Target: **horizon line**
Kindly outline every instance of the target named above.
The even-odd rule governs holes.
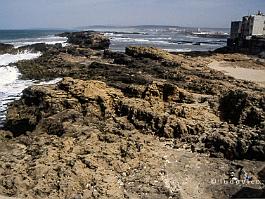
[[[230,29],[230,27],[207,27],[189,26],[171,25],[166,25],[150,24],[146,24],[144,25],[87,25],[75,27],[33,27],[21,28],[17,27],[11,28],[0,28],[0,30],[72,30],[84,28],[91,27],[103,27],[108,28],[106,27],[113,28],[125,28],[146,27],[150,26],[157,27],[167,27],[190,28],[194,28],[211,29]]]

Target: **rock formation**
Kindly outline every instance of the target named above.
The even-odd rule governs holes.
[[[242,95],[247,96],[247,93],[234,96],[230,92],[220,99],[220,118],[209,105],[210,97],[205,99],[200,95],[186,91],[172,84],[157,82],[152,82],[140,88],[140,90],[134,86],[129,86],[123,91],[109,87],[104,82],[89,80],[90,81],[77,80],[70,78],[66,78],[56,86],[35,86],[24,90],[21,100],[15,102],[9,107],[7,115],[6,128],[12,132],[16,136],[41,128],[46,130],[48,134],[62,136],[67,133],[67,128],[72,126],[72,122],[78,121],[77,127],[94,125],[104,129],[106,125],[114,125],[117,131],[121,130],[125,126],[130,126],[129,130],[136,130],[144,134],[153,134],[160,137],[171,138],[175,138],[179,141],[185,143],[199,151],[203,148],[205,152],[209,152],[213,154],[220,153],[225,157],[231,159],[242,159],[246,158],[251,159],[265,160],[264,135],[258,130],[250,127],[262,127],[262,123],[264,116],[264,112],[262,106],[264,106],[264,98],[250,98],[248,104]],[[136,96],[132,93],[128,96],[129,90],[135,89]],[[230,124],[221,121],[228,121]]]
[[[108,48],[107,39],[91,36],[97,34],[93,32],[82,32],[80,33],[65,33],[72,45],[64,47],[49,47],[42,49],[43,55],[36,59],[18,62],[16,66],[20,69],[23,78],[48,79],[64,77],[57,85],[33,86],[24,90],[21,99],[10,104],[8,108],[5,129],[0,132],[0,162],[3,166],[0,170],[0,193],[5,195],[26,198],[185,198],[189,197],[224,198],[238,191],[239,187],[222,185],[214,187],[207,185],[215,175],[223,176],[232,160],[242,162],[246,168],[253,167],[253,172],[257,172],[265,159],[265,103],[264,88],[254,83],[238,80],[206,67],[213,60],[233,60],[242,58],[240,62],[254,63],[256,60],[247,60],[237,55],[210,53],[206,55],[197,53],[172,54],[156,48],[138,47],[127,47],[125,53],[94,50]],[[202,184],[199,192],[194,190]],[[92,38],[96,39],[94,43],[89,41]],[[191,176],[197,176],[196,180]],[[208,175],[203,173],[209,171]]]
[[[110,44],[110,40],[102,34],[92,31],[84,31],[82,32],[72,32],[59,34],[59,36],[66,37],[68,38],[67,42],[71,44],[78,45],[80,46],[78,47],[85,47],[97,50],[103,50],[109,48]]]
[[[8,44],[0,43],[0,54],[8,53],[12,50],[10,49],[13,49],[14,46],[10,44]]]

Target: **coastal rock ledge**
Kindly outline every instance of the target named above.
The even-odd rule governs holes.
[[[260,197],[264,195],[264,184],[242,187],[237,184],[211,183],[217,179],[229,179],[232,173],[238,172],[238,167],[254,180],[265,180],[265,101],[264,88],[255,83],[236,79],[207,67],[214,61],[225,61],[230,64],[234,63],[259,68],[265,68],[265,62],[241,54],[198,53],[194,52],[173,54],[153,47],[127,47],[125,52],[114,52],[107,50],[110,41],[103,34],[92,32],[82,32],[80,33],[64,33],[60,36],[68,36],[68,46],[39,44],[29,47],[44,53],[36,59],[19,61],[16,65],[24,79],[52,79],[60,77],[61,81],[53,85],[35,85],[25,89],[20,99],[9,104],[4,128],[0,130],[0,195],[22,198],[68,198],[72,199],[87,198],[114,199],[118,198],[175,199],[198,198],[229,198],[233,195],[244,194],[244,188],[250,189]],[[13,46],[3,46],[4,52]]]
[[[21,99],[11,104],[7,114],[6,131],[0,131],[1,144],[0,151],[1,155],[0,162],[4,169],[0,171],[0,192],[10,196],[18,196],[30,198],[96,198],[133,198],[137,196],[141,198],[147,195],[151,198],[183,198],[187,193],[181,191],[181,187],[169,185],[168,181],[175,184],[182,180],[177,175],[183,176],[196,175],[198,169],[192,168],[186,172],[181,169],[192,161],[196,162],[200,159],[202,166],[200,173],[202,175],[205,169],[212,172],[213,168],[222,165],[225,169],[229,164],[222,160],[202,158],[195,154],[173,150],[184,147],[200,153],[208,153],[232,159],[243,158],[265,160],[264,144],[264,135],[254,131],[249,127],[243,126],[238,130],[235,126],[220,122],[220,118],[211,111],[197,94],[188,92],[171,84],[159,82],[153,82],[141,88],[127,88],[127,94],[116,88],[108,86],[104,82],[92,80],[80,80],[67,77],[55,85],[33,86],[24,90]],[[198,183],[204,182],[206,184],[211,180],[212,176],[200,176]],[[170,157],[177,161],[181,158],[176,166],[172,167]],[[128,90],[134,90],[135,95],[133,96],[128,97]],[[189,192],[188,194],[198,196],[198,193]],[[213,193],[204,189],[203,193]],[[195,181],[192,186],[198,186]],[[223,188],[219,187],[221,194]]]
[[[262,120],[263,115],[262,111],[255,110],[254,106],[255,101],[262,102],[262,98],[255,99],[254,97],[245,93],[237,93],[230,92],[222,98],[220,100],[219,110],[222,111],[220,116],[215,115],[214,111],[207,107],[207,103],[203,103],[200,95],[189,92],[174,85],[155,81],[141,88],[134,88],[137,92],[137,96],[128,97],[128,92],[124,93],[120,90],[107,86],[105,82],[90,80],[85,81],[69,78],[65,78],[56,85],[40,86],[34,86],[24,90],[21,99],[9,106],[6,121],[5,128],[17,136],[34,131],[60,136],[77,136],[80,129],[85,129],[90,126],[95,126],[98,130],[113,134],[117,133],[122,134],[127,131],[136,131],[143,134],[149,134],[167,138],[173,138],[188,145],[196,151],[207,152],[230,159],[241,159],[245,158],[250,159],[265,160],[265,134],[250,127],[251,125],[258,126]],[[222,117],[228,120],[230,124],[221,122]],[[127,92],[131,89],[128,85]],[[239,124],[246,124],[237,126]]]

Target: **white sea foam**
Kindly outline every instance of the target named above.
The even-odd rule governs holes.
[[[36,58],[40,56],[41,54],[40,52],[36,53],[32,53],[28,51],[23,51],[25,52],[21,52],[17,54],[6,54],[0,55],[0,66],[4,66],[10,64],[10,63],[14,63],[21,60],[27,60]]]
[[[20,74],[19,73],[17,68],[12,66],[7,66],[8,64],[18,62],[16,61],[23,60],[27,60],[36,58],[40,56],[42,54],[40,53],[31,53],[27,51],[25,51],[18,54],[6,54],[0,55],[0,92],[6,92],[10,87],[18,78]]]
[[[0,67],[0,92],[6,92],[6,90],[5,86],[9,85],[15,81],[17,80],[15,79],[17,79],[19,75],[18,71],[16,67],[4,66],[6,67]]]
[[[118,37],[114,37],[110,39],[112,40],[111,41],[113,42],[126,43],[124,42],[129,43],[144,44],[163,44],[172,45],[174,44],[167,41],[157,40],[153,40],[157,38],[147,39],[131,38],[124,38]]]
[[[115,37],[122,37],[124,35],[122,34],[107,33],[104,33],[105,36],[112,37],[112,36]]]
[[[187,35],[184,37],[194,39],[198,39],[200,37],[195,36]]]
[[[37,44],[35,43],[40,43],[53,44],[60,43],[64,46],[66,46],[67,45],[66,40],[67,42],[67,38],[66,37],[52,36],[46,36],[48,37],[33,38],[17,39],[18,40],[8,41],[2,41],[5,43],[12,44],[16,48],[28,45]]]
[[[150,40],[172,40],[172,37],[156,37],[154,38],[150,38]]]
[[[217,46],[222,46],[222,44],[212,43],[200,43],[201,46],[214,46],[219,47]]]
[[[193,50],[188,48],[178,49],[168,49],[164,48],[163,50],[165,50],[169,52],[190,52]]]
[[[20,75],[17,68],[15,67],[5,66],[7,67],[1,67],[0,70],[0,79],[1,77],[0,84],[0,127],[5,118],[5,114],[8,103],[9,103],[19,98],[22,91],[27,87],[32,85],[33,83],[32,81],[28,80],[27,81],[18,79],[19,75]]]
[[[136,39],[132,38],[120,37],[115,37],[111,38],[111,41],[120,42],[149,42],[149,40],[143,39]]]
[[[18,80],[20,74],[18,70],[15,66],[9,66],[7,65],[11,63],[15,63],[18,62],[16,61],[33,59],[38,57],[42,54],[40,53],[33,53],[26,51],[16,54],[6,54],[0,55],[0,91],[2,94],[0,97],[0,102],[4,101],[4,98],[8,96],[17,94],[21,92],[31,81],[28,81]]]
[[[35,85],[48,85],[55,84],[62,80],[62,78],[57,78],[52,80],[46,81],[42,81],[37,83],[36,81]]]

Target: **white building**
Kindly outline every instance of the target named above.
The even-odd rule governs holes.
[[[265,15],[264,15],[260,13],[260,15],[255,15],[253,18],[253,26],[252,30],[251,35],[265,35]]]

